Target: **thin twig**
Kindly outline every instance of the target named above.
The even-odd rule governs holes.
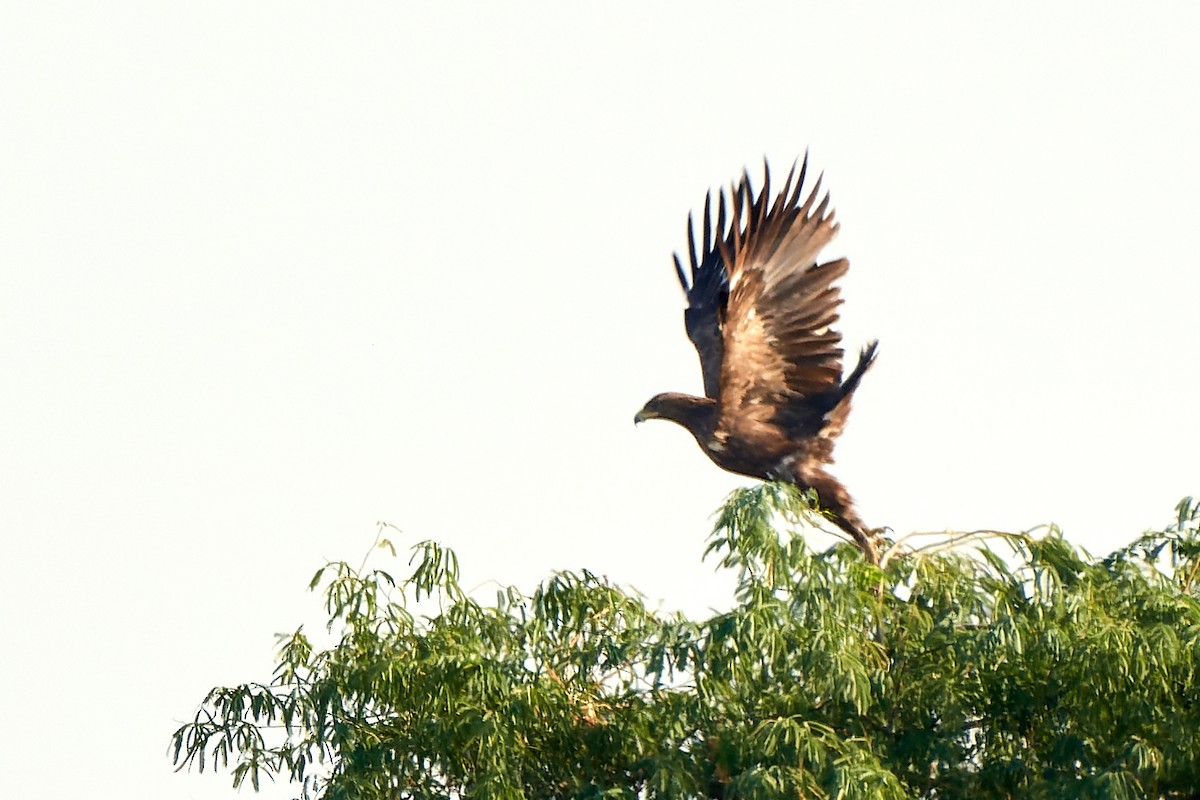
[[[896,540],[883,554],[880,559],[881,568],[885,566],[891,558],[898,554],[904,546],[905,542],[914,538],[935,536],[942,537],[941,541],[933,542],[919,547],[905,548],[904,552],[909,555],[921,553],[930,554],[941,552],[954,548],[971,539],[995,537],[1008,539],[1022,534],[989,529],[979,529],[965,532],[947,530],[943,531],[921,531],[908,533]]]

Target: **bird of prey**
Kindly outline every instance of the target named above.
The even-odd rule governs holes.
[[[688,430],[708,457],[725,470],[754,478],[789,482],[803,489],[814,489],[825,512],[875,561],[874,538],[858,516],[846,488],[828,472],[836,439],[844,429],[855,390],[876,357],[877,340],[864,347],[853,370],[844,378],[841,334],[835,330],[841,298],[836,282],[849,268],[846,258],[818,264],[818,255],[839,231],[827,194],[820,196],[820,176],[806,198],[801,198],[808,164],[806,155],[797,174],[795,163],[779,193],[772,198],[769,167],[765,165],[762,190],[754,193],[747,172],[730,189],[728,207],[724,189],[717,194],[715,225],[711,192],[705,199],[699,251],[691,214],[687,226],[689,270],[675,257],[675,268],[689,304],[684,314],[686,332],[699,353],[705,397],[669,392],[652,397],[635,417],[635,422],[658,418],[672,421]]]

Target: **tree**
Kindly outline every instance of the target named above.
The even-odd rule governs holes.
[[[1057,529],[993,538],[991,544],[905,551],[874,568],[848,543],[816,552],[798,532],[812,501],[785,485],[769,484],[731,494],[704,552],[738,575],[734,608],[700,621],[648,609],[640,597],[588,572],[555,574],[529,595],[508,587],[489,605],[463,593],[454,553],[428,541],[415,547],[407,578],[332,562],[315,575],[310,588],[323,587],[335,646],[318,650],[301,629],[282,641],[273,680],[210,691],[194,720],[175,732],[172,750],[179,766],[232,767],[234,784],[279,775],[296,782],[304,797],[337,798],[780,798],[1169,798],[1200,797],[1200,605],[1200,503],[1185,498],[1172,525],[1101,559],[1068,545]]]

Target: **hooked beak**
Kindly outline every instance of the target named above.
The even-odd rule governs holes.
[[[639,424],[649,419],[656,418],[658,415],[645,409],[643,409],[635,415],[634,420],[635,425]]]

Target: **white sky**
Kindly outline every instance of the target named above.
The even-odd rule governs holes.
[[[808,146],[833,195],[843,232],[827,255],[851,257],[842,327],[850,350],[877,336],[882,355],[862,387],[836,466],[868,521],[898,530],[1063,525],[1071,539],[1099,553],[1168,520],[1182,495],[1199,492],[1195,301],[1200,172],[1200,6],[1188,3],[975,4],[726,4],[426,4],[9,3],[0,20],[0,498],[4,796],[229,798],[228,776],[173,775],[165,753],[170,733],[212,685],[269,678],[275,633],[321,619],[305,583],[325,559],[360,560],[380,519],[458,549],[469,587],[492,579],[529,588],[555,568],[587,567],[693,613],[727,601],[727,583],[698,561],[714,509],[740,480],[713,467],[683,430],[663,423],[633,427],[632,416],[657,391],[701,389],[669,257],[705,192],[770,155],[781,169]]]

